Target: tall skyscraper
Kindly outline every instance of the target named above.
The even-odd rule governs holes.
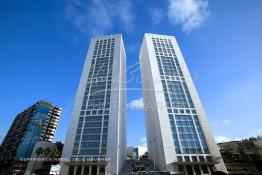
[[[153,34],[145,34],[141,48],[140,55],[140,62],[142,81],[145,116],[147,137],[147,141],[149,152],[149,157],[156,165],[161,170],[175,172],[179,174],[186,174],[190,175],[194,172],[197,174],[209,174],[213,171],[222,171],[226,172],[226,169],[208,124],[203,108],[191,77],[181,52],[174,36],[159,35]]]
[[[0,159],[1,163],[0,167],[6,169],[10,166],[12,169],[12,160],[18,160],[25,158],[29,158],[31,155],[35,145],[39,141],[52,141],[56,130],[61,113],[62,109],[58,107],[44,101],[39,101],[28,108],[24,111],[17,115],[12,124],[0,147]]]
[[[125,114],[126,98],[125,85],[126,79],[126,56],[122,36],[119,34],[92,38],[89,47],[77,92],[71,120],[63,149],[62,158],[71,160],[62,162],[62,166],[60,174],[79,175],[87,175],[103,173],[114,174],[118,175],[126,157],[126,112]]]

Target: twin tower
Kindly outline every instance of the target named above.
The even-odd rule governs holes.
[[[191,77],[181,52],[174,36],[159,35],[153,34],[145,34],[139,55],[146,126],[148,151],[149,159],[156,164],[157,169],[164,171],[169,171],[175,174],[210,174],[214,171],[222,171],[226,172],[226,169],[208,124],[203,108]],[[62,155],[63,160],[60,174],[67,175],[100,175],[104,174],[113,175],[121,175],[121,170],[126,159],[126,56],[122,36],[119,34],[92,38],[82,73],[73,108],[72,117],[67,134]]]

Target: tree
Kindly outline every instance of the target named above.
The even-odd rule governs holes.
[[[52,150],[50,154],[51,154],[52,161],[51,164],[52,167],[54,160],[56,160],[57,161],[61,154],[60,150],[57,149],[59,148],[56,148]]]
[[[50,148],[45,148],[47,149],[44,149],[43,153],[45,157],[45,158],[50,154],[51,150]]]
[[[32,168],[32,173],[34,171],[35,165],[37,160],[39,156],[39,155],[43,154],[44,149],[41,147],[37,148],[35,151],[36,156],[37,155],[36,159]]]

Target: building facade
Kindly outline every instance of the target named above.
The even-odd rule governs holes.
[[[52,141],[61,115],[62,109],[47,102],[43,101],[39,101],[24,111],[17,115],[12,124],[0,147],[0,160],[3,165],[6,163],[10,163],[14,160],[18,161],[25,158],[29,158],[31,155],[35,145],[39,141]],[[7,166],[1,166],[6,169],[9,165],[5,165]]]
[[[138,148],[139,147],[135,147],[131,146],[129,147],[127,147],[127,159],[139,160],[137,159],[139,159]]]
[[[32,159],[28,162],[24,175],[39,174],[49,174],[52,165],[59,165],[59,161],[58,161],[61,156],[61,153],[63,148],[63,144],[60,142],[52,143],[54,142],[46,141],[40,141],[36,143],[33,151],[31,155],[31,157]]]
[[[159,35],[153,34],[145,34],[140,52],[140,63],[145,115],[147,138],[147,143],[149,151],[149,159],[153,161],[159,170],[175,172],[179,174],[209,174],[217,170],[226,172],[226,169],[210,129],[202,106],[193,82],[181,52],[174,36]]]
[[[63,159],[69,159],[61,163],[62,168],[60,174],[80,175],[101,174],[119,174],[126,157],[126,115],[125,111],[126,103],[126,94],[125,90],[126,74],[126,56],[122,36],[119,34],[92,38],[89,47],[76,96],[75,103],[73,109],[72,118],[68,130],[62,156]]]
[[[218,143],[218,146],[226,167],[229,175],[258,175],[262,174],[262,142],[262,137],[257,137],[255,138],[251,138],[243,140],[226,142],[222,143]]]

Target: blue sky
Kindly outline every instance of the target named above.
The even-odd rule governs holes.
[[[1,0],[0,5],[0,107],[0,140],[1,142],[16,115],[30,105],[41,99],[46,100],[59,106],[64,109],[55,138],[57,140],[64,140],[71,115],[71,109],[91,36],[122,33],[127,53],[127,79],[131,80],[134,75],[137,80],[140,76],[138,61],[139,49],[145,32],[162,34],[175,35],[185,58],[208,117],[210,125],[217,140],[223,141],[252,136],[262,134],[262,114],[261,110],[262,88],[262,0],[221,0],[217,1],[191,0],[164,0],[160,1],[154,0],[149,1],[143,0],[91,0],[63,1],[47,0],[43,1],[25,0]],[[136,81],[128,81],[128,89],[136,88],[139,90],[128,90],[128,101],[130,108],[127,113],[127,139],[128,145],[145,145],[145,129],[143,109],[141,107],[141,84]]]

